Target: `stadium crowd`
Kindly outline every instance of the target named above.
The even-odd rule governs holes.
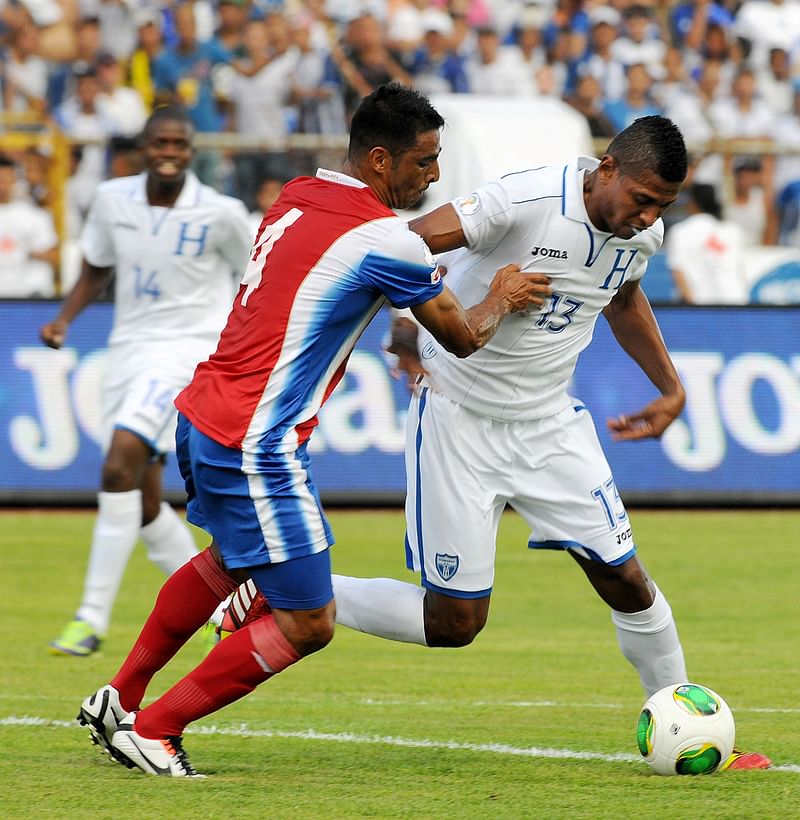
[[[670,117],[680,127],[693,154],[689,182],[709,186],[717,201],[712,217],[740,235],[741,244],[797,246],[800,239],[800,2],[785,0],[419,0],[0,0],[0,101],[3,129],[35,129],[35,122],[58,128],[74,142],[66,191],[65,237],[77,237],[100,180],[140,171],[135,139],[153,106],[176,101],[187,108],[198,133],[235,134],[267,142],[269,150],[201,150],[194,166],[202,182],[243,199],[257,215],[264,204],[258,190],[309,169],[294,166],[285,144],[290,133],[345,134],[350,116],[363,96],[387,80],[398,80],[427,94],[443,92],[561,98],[585,116],[595,139],[608,139],[640,116],[656,113]],[[19,201],[46,224],[54,195],[46,173],[50,159],[40,147],[6,144],[0,131],[0,148],[5,166],[16,167],[16,185],[0,208],[0,215]],[[20,280],[21,260],[33,258],[42,266],[53,249],[42,247],[45,229],[31,233],[30,239],[0,224],[0,296],[52,295],[52,283]],[[689,186],[667,220],[667,240],[673,224],[693,213]],[[763,152],[765,141],[771,141],[778,153]],[[724,147],[727,140],[736,140],[736,153]]]

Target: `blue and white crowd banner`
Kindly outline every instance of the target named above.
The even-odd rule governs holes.
[[[636,411],[655,398],[656,391],[634,363],[621,351],[603,320],[599,321],[594,341],[581,357],[571,392],[591,410],[618,485],[628,503],[800,503],[800,307],[662,307],[655,312],[687,391],[686,410],[659,441],[613,442],[605,427],[607,418]],[[44,347],[38,340],[38,328],[57,314],[56,302],[0,302],[2,379],[0,383],[0,501],[7,503],[90,502],[97,490],[102,462],[100,388],[113,309],[109,304],[91,305],[71,326],[66,346],[58,351]],[[401,502],[404,491],[403,441],[408,392],[403,382],[392,378],[389,358],[381,351],[388,331],[389,315],[382,312],[368,329],[352,355],[346,376],[325,407],[310,445],[313,475],[327,503],[369,504]],[[178,500],[183,487],[172,458],[165,474],[165,488]]]

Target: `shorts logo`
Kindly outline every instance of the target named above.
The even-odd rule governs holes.
[[[431,284],[435,284],[441,281],[441,269],[437,266],[435,270],[431,274]]]
[[[565,250],[549,248],[537,246],[533,248],[531,252],[532,256],[546,257],[560,259],[568,259],[568,255]]]
[[[467,197],[458,200],[458,207],[461,212],[466,215],[471,215],[477,212],[481,206],[480,197],[474,193]]]
[[[446,581],[450,580],[457,573],[459,566],[459,560],[458,556],[454,556],[447,554],[435,553],[435,562],[437,570],[442,579]]]

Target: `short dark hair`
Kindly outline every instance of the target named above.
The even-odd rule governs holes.
[[[194,132],[194,125],[186,109],[178,105],[165,105],[155,109],[146,122],[142,131],[142,138],[148,137],[154,125],[164,121],[175,121],[184,123]]]
[[[384,146],[393,156],[408,150],[415,145],[420,134],[443,127],[445,121],[425,96],[415,90],[394,82],[382,85],[372,93],[364,98],[353,116],[351,124],[348,157],[357,158],[377,146]]]
[[[688,168],[688,160],[686,146],[680,130],[670,119],[657,115],[653,115],[639,118],[615,137],[606,151],[615,159],[621,172],[627,175],[636,175],[648,170],[655,173],[665,182],[681,182],[685,179]]]
[[[720,220],[722,213],[722,209],[717,197],[716,191],[713,185],[700,183],[693,183],[689,188],[688,192],[691,201],[703,212],[711,215]]]
[[[17,165],[15,161],[11,157],[6,154],[0,154],[0,167],[4,167],[9,168],[16,169]]]

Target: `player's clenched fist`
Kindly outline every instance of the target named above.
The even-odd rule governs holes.
[[[540,306],[544,304],[544,299],[551,294],[550,279],[545,274],[523,273],[517,264],[510,264],[498,270],[492,282],[491,289],[503,297],[507,304],[509,313],[521,311],[532,305]]]
[[[42,326],[40,330],[40,339],[48,346],[55,349],[59,349],[63,344],[66,336],[67,326],[65,322],[59,320],[55,320]]]

